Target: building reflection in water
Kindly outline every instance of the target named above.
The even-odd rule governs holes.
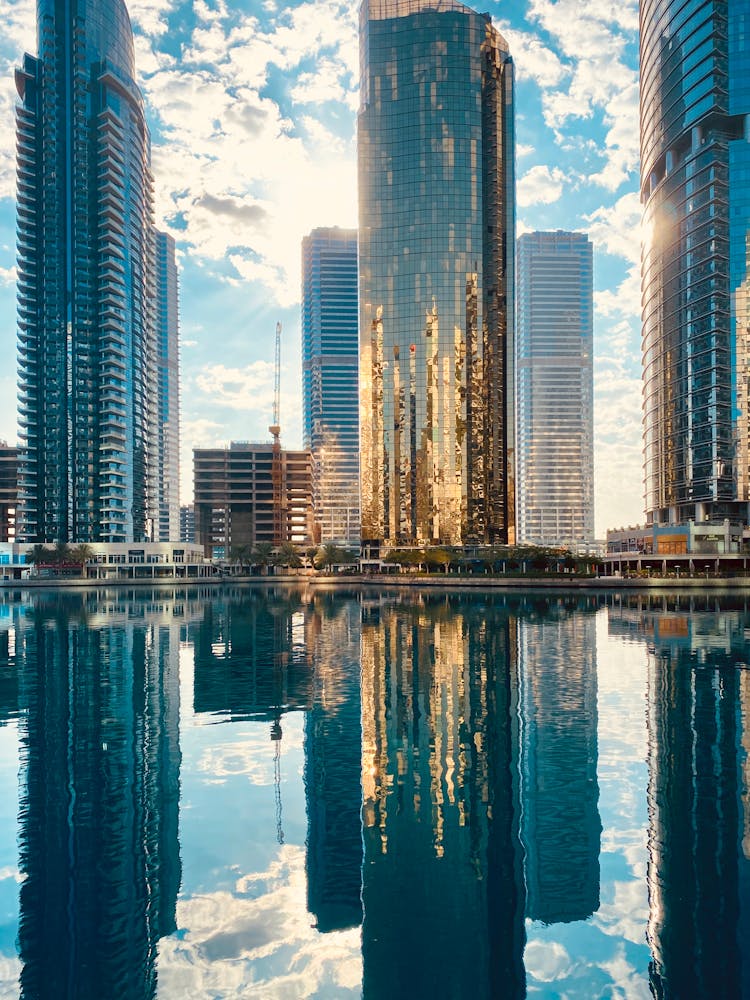
[[[239,591],[225,594],[203,605],[201,620],[191,625],[190,634],[195,650],[194,709],[196,713],[213,713],[225,721],[265,719],[278,725],[283,712],[307,710],[311,707],[313,677],[310,644],[310,613],[295,594]]]
[[[299,593],[275,588],[266,592],[237,591],[205,605],[201,621],[190,627],[195,650],[194,711],[213,713],[220,720],[254,719],[270,721],[269,738],[276,743],[277,760],[283,743],[283,716],[290,711],[305,711],[304,778],[308,823],[306,862],[308,909],[321,933],[357,926],[362,922],[361,883],[362,853],[361,812],[360,639],[358,599],[322,594],[301,599]],[[277,838],[283,840],[282,798],[277,774]]]
[[[548,923],[585,920],[599,908],[599,854],[602,828],[598,810],[597,738],[596,620],[593,614],[558,612],[552,606],[542,615],[527,616],[519,624],[521,824],[528,917]]]
[[[312,706],[305,719],[304,757],[304,776],[308,823],[307,854],[307,904],[319,931],[328,932],[357,926],[362,923],[361,878],[362,871],[361,782],[360,611],[358,600],[343,600],[328,595],[317,598],[312,605],[309,631],[314,676]]]
[[[648,657],[649,817],[648,858],[650,982],[653,995],[660,998],[733,998],[750,996],[747,942],[750,938],[750,812],[748,752],[750,745],[750,643],[750,611],[745,601],[710,598],[632,598],[619,600],[610,610],[610,631],[647,643]]]
[[[156,942],[175,929],[175,910],[181,875],[178,838],[179,774],[180,767],[178,662],[179,628],[172,603],[125,600],[118,595],[89,605],[85,597],[38,594],[31,599],[16,622],[14,641],[19,683],[21,766],[19,837],[21,874],[19,947],[23,968],[19,987],[23,998],[144,1000],[156,994]]]
[[[515,800],[517,795],[516,670],[517,620],[500,606],[431,595],[410,605],[364,605],[362,629],[362,752],[364,864],[363,991],[365,998],[430,996],[511,998],[525,995],[523,897]]]
[[[307,907],[320,933],[362,926],[364,998],[429,996],[518,998],[525,996],[524,915],[547,921],[583,919],[598,905],[595,638],[588,600],[557,601],[455,595],[396,598],[317,593],[237,591],[227,588],[215,597],[128,599],[124,593],[71,596],[37,594],[13,610],[13,625],[0,630],[0,710],[6,719],[18,714],[21,745],[21,988],[23,998],[145,999],[156,995],[158,941],[175,930],[175,909],[181,874],[178,842],[179,740],[178,652],[181,637],[194,647],[194,709],[222,721],[241,719],[267,722],[270,737],[283,736],[285,712],[304,711],[304,788],[307,813]]]

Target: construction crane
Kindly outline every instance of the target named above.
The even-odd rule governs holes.
[[[281,322],[277,322],[275,340],[273,423],[268,427],[273,439],[272,466],[273,518],[273,527],[274,545],[279,547],[283,542],[282,479],[282,466],[280,436],[280,374],[281,352],[281,335],[282,327]]]
[[[280,321],[276,323],[275,345],[274,378],[273,421],[269,427],[269,431],[273,438],[274,448],[280,448],[280,372],[281,350],[281,337],[282,325]]]
[[[276,830],[277,843],[284,844],[284,838],[282,812],[281,781],[281,752],[282,730],[280,718],[276,718],[272,724],[271,729],[271,739],[274,743],[274,787]]]

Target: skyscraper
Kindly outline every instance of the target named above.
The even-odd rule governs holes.
[[[750,55],[746,40],[748,4],[714,0],[690,2],[644,0],[641,4],[641,199],[646,211],[642,259],[645,503],[648,520],[659,523],[747,516],[750,442],[748,359],[750,316],[748,293],[748,231],[750,227],[750,146],[747,140],[750,109]]]
[[[141,94],[135,82],[133,36],[123,0],[70,0],[66,4],[37,0],[38,56],[26,55],[15,77],[20,100],[17,108],[19,405],[22,454],[19,478],[20,538],[27,541],[111,541],[148,540],[154,511],[152,480],[156,453],[155,425],[154,246],[150,144]]]
[[[155,230],[156,326],[156,354],[158,370],[157,405],[157,441],[158,447],[155,488],[157,500],[157,515],[154,530],[154,541],[175,541],[180,539],[179,476],[179,349],[178,280],[175,252],[175,241],[171,235]]]
[[[514,541],[513,291],[514,271],[513,68],[507,45],[489,19],[454,0],[436,6],[423,0],[364,0],[360,11],[361,103],[358,122],[359,202],[361,457],[362,542],[457,544],[473,540]]]
[[[320,541],[359,545],[359,441],[357,231],[329,228],[313,230],[302,242],[302,350],[304,447],[313,453],[313,503],[316,526]]]
[[[584,233],[557,232],[523,234],[518,241],[517,387],[518,531],[519,542],[570,546],[594,540],[593,464],[593,286],[592,245]]]

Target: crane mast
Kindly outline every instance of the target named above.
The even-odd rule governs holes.
[[[269,431],[273,438],[272,461],[273,522],[274,545],[278,547],[285,541],[283,537],[282,482],[282,465],[280,439],[280,374],[281,352],[281,335],[282,327],[281,322],[277,322],[275,339],[274,381],[273,416]]]
[[[282,326],[280,321],[276,323],[275,343],[274,374],[274,385],[273,412],[272,423],[269,427],[269,431],[273,437],[274,447],[280,446],[280,372],[281,350],[281,336]]]

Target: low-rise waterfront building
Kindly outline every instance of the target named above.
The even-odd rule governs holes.
[[[657,570],[663,573],[688,573],[709,571],[717,573],[747,572],[750,561],[750,529],[742,521],[726,519],[722,520],[688,521],[675,524],[650,523],[646,525],[615,529],[607,531],[607,550],[603,558],[610,572],[636,572]]]
[[[55,548],[49,545],[50,561],[36,558],[36,546],[29,543],[0,542],[0,581],[77,576],[94,580],[145,580],[200,579],[212,576],[216,569],[205,560],[202,545],[170,542],[142,543],[90,543],[86,545],[87,555],[83,564],[73,548],[69,559],[61,562],[55,560]]]
[[[194,449],[194,494],[195,538],[208,558],[230,560],[239,549],[251,549],[262,542],[277,546],[289,542],[300,545],[311,542],[312,508],[312,479],[311,456],[309,451],[274,450],[274,444],[236,441],[224,448]]]

